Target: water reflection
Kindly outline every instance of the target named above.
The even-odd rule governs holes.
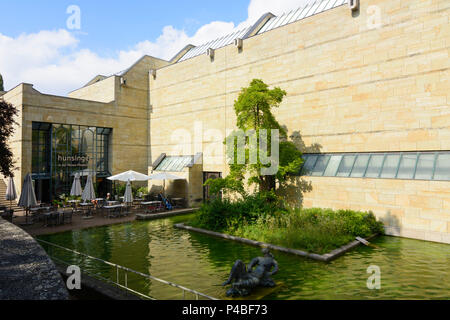
[[[265,299],[448,299],[450,290],[448,268],[450,256],[450,245],[390,237],[380,237],[374,241],[378,248],[360,247],[330,263],[326,264],[278,252],[273,252],[282,269],[274,279],[283,284],[282,288]],[[254,257],[261,254],[258,248],[175,229],[172,223],[179,222],[179,218],[148,222],[139,222],[77,231],[42,237],[42,239],[55,243],[170,281],[215,297],[223,297],[224,291],[219,285],[226,280],[231,266],[238,259],[248,262]],[[181,290],[149,282],[137,277],[129,277],[130,287],[147,293],[159,299],[183,299]],[[367,269],[371,264],[381,267],[381,290],[369,290],[366,285],[368,277]],[[86,263],[86,267],[92,271],[96,270],[106,277],[115,278],[115,271],[108,268],[101,267],[96,263]]]

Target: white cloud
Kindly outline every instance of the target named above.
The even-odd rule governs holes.
[[[178,30],[171,26],[164,27],[160,36],[154,41],[142,41],[129,50],[119,51],[115,57],[103,57],[98,54],[87,49],[78,48],[80,42],[75,35],[65,30],[43,31],[31,34],[24,34],[14,38],[9,37],[0,33],[0,72],[3,76],[6,90],[8,90],[20,83],[25,82],[34,84],[36,89],[46,93],[65,95],[70,91],[82,86],[97,74],[109,75],[127,68],[142,56],[146,54],[165,59],[170,59],[187,44],[199,45],[254,23],[261,15],[267,12],[271,12],[277,15],[303,5],[309,0],[251,0],[248,9],[248,19],[236,25],[232,22],[216,21],[201,26],[192,37],[188,36],[184,30]]]

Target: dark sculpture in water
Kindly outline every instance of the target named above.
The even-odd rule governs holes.
[[[236,261],[231,271],[229,278],[223,285],[224,286],[231,284],[232,288],[227,291],[227,296],[237,297],[240,296],[244,297],[250,295],[253,289],[257,287],[274,287],[276,286],[275,282],[271,279],[271,276],[275,275],[279,270],[278,264],[269,250],[266,248],[262,250],[264,256],[253,259],[247,267],[240,259]]]

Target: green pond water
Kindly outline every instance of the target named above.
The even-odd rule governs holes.
[[[280,266],[280,273],[273,278],[282,285],[263,299],[450,299],[450,245],[384,236],[372,241],[378,248],[360,246],[331,263],[316,262],[311,260],[274,251],[273,253]],[[190,216],[185,216],[147,222],[138,222],[74,231],[39,237],[41,239],[151,275],[190,288],[217,298],[224,298],[224,289],[220,286],[227,278],[235,260],[240,259],[247,263],[253,258],[260,255],[260,249],[242,244],[177,229],[172,225],[186,220]],[[158,299],[182,299],[184,294],[178,289],[172,288],[132,275],[128,275],[129,287]],[[52,254],[92,272],[100,274],[106,278],[115,279],[116,271],[97,262],[86,259],[81,260],[75,256],[53,249]],[[366,269],[373,264],[381,269],[381,290],[370,290],[366,287],[369,276]],[[124,282],[124,275],[120,274],[121,281]]]

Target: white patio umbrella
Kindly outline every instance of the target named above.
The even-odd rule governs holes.
[[[130,180],[128,180],[127,183],[125,192],[124,197],[124,203],[131,203],[133,202],[133,198],[131,184]]]
[[[186,180],[186,179],[169,173],[163,172],[155,174],[154,174],[150,176],[150,180],[158,180],[163,181],[163,194],[165,194],[165,181],[168,180]]]
[[[32,180],[31,174],[27,174],[25,178],[23,183],[22,190],[19,201],[18,206],[26,209],[26,224],[28,224],[28,210],[32,207],[33,207],[37,206],[37,202],[33,185]]]
[[[95,191],[94,188],[92,180],[92,175],[88,175],[87,181],[83,192],[82,195],[82,200],[86,202],[86,201],[90,201],[96,199]]]
[[[146,181],[150,180],[150,177],[144,174],[143,174],[130,170],[131,171],[124,172],[120,174],[107,178],[108,180],[113,181],[119,181],[126,182],[131,181],[129,182],[138,181]]]
[[[113,181],[129,182],[136,181],[146,181],[150,180],[150,177],[144,174],[139,173],[132,170],[126,172],[124,172],[114,176],[107,178],[108,180]],[[114,191],[115,189],[115,183],[114,185]]]
[[[76,172],[72,187],[70,193],[71,196],[81,196],[83,192],[81,185],[80,178],[80,174]]]
[[[9,177],[6,193],[6,200],[10,201],[10,211],[12,207],[12,201],[16,200],[17,199],[17,195],[13,178],[11,177]]]

